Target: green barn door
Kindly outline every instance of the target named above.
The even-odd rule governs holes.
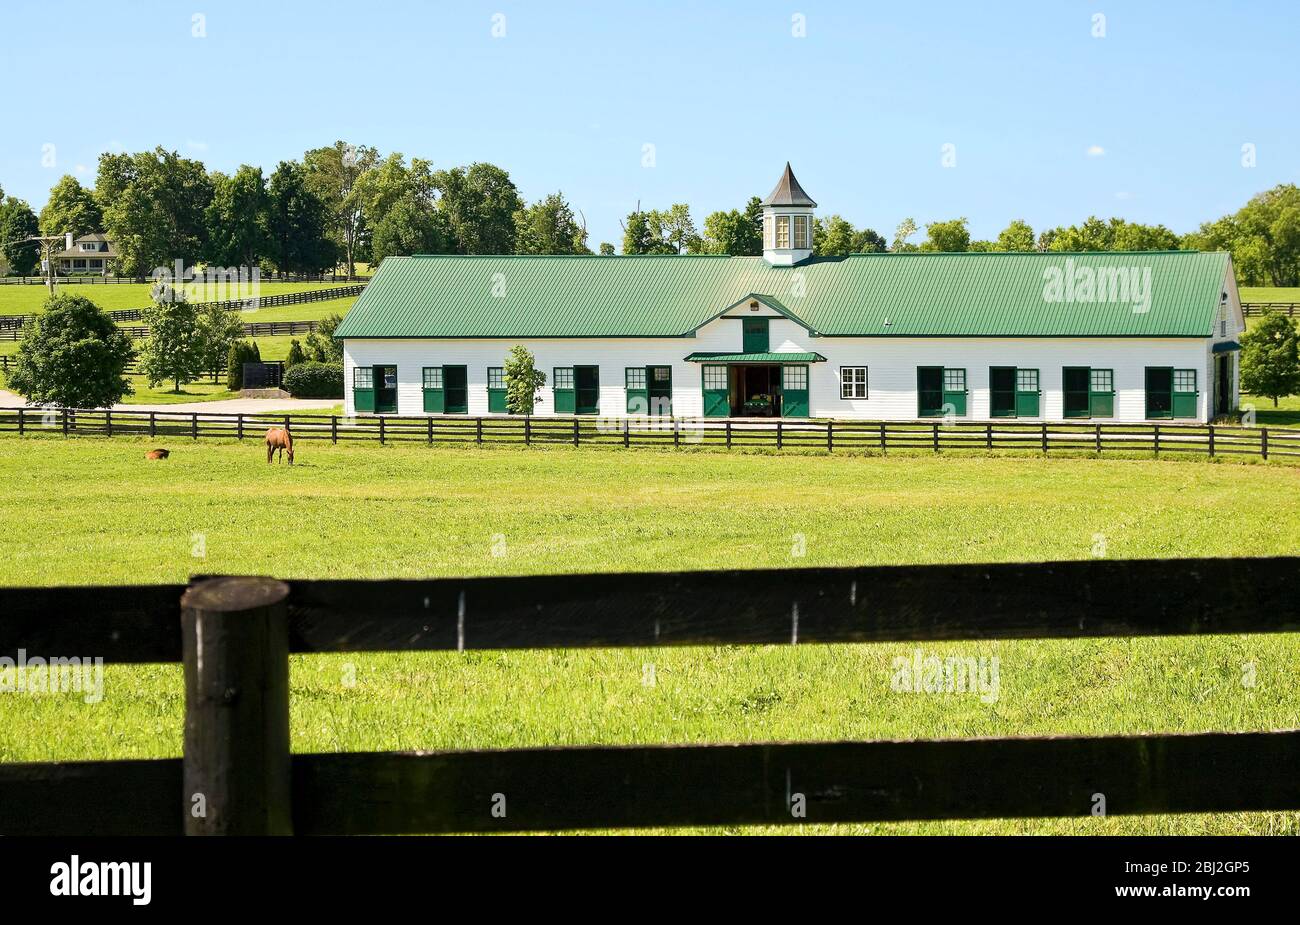
[[[743,318],[742,323],[742,352],[747,353],[764,353],[769,351],[769,318]]]
[[[1090,369],[1086,367],[1063,367],[1063,417],[1068,418],[1088,418],[1092,413],[1090,398]]]
[[[809,417],[809,398],[808,367],[801,365],[782,366],[782,417]]]
[[[371,412],[375,410],[373,377],[374,371],[372,367],[355,367],[353,385],[354,409],[358,412]]]
[[[704,417],[727,417],[730,413],[730,400],[728,382],[728,367],[719,365],[703,366],[702,373],[703,411]]]
[[[1015,386],[1016,390],[1015,399],[1016,415],[1020,417],[1038,417],[1040,413],[1040,399],[1039,370],[1033,369],[1017,368],[1016,373],[1016,379]]]
[[[1014,417],[1017,413],[1017,401],[1016,386],[1017,370],[1013,367],[990,367],[990,417]]]
[[[672,368],[668,366],[651,366],[646,368],[647,383],[650,413],[659,416],[671,416],[673,412],[672,407]]]
[[[575,366],[574,370],[575,414],[597,414],[599,409],[599,379],[598,366]]]
[[[571,414],[575,412],[574,367],[559,367],[553,369],[553,396],[554,412],[558,414]]]
[[[647,387],[647,367],[627,367],[625,374],[626,410],[628,414],[644,415],[650,412],[649,395]]]
[[[494,414],[504,414],[508,412],[506,390],[503,367],[491,367],[487,369],[488,412]]]
[[[374,380],[375,384],[374,401],[374,410],[379,413],[396,413],[398,405],[397,370],[396,366],[374,366]]]
[[[1166,367],[1147,367],[1145,371],[1146,417],[1150,419],[1169,418],[1173,416],[1173,369]]]
[[[943,370],[943,398],[945,411],[950,407],[954,415],[965,416],[967,409],[967,397],[966,370],[962,368],[945,368]]]
[[[1173,373],[1173,387],[1172,416],[1176,418],[1196,418],[1198,414],[1198,401],[1197,374],[1195,369],[1175,369]]]
[[[445,396],[443,372],[443,367],[424,367],[422,373],[423,401],[423,408],[426,413],[443,413],[445,409]]]
[[[443,374],[445,393],[445,412],[463,414],[468,412],[467,368],[463,366],[443,366]]]
[[[918,387],[918,417],[925,417],[943,416],[943,384],[944,380],[942,367],[918,367],[917,373]]]
[[[1089,384],[1089,409],[1092,417],[1103,418],[1109,418],[1114,416],[1114,378],[1112,369],[1095,369],[1090,369]]]

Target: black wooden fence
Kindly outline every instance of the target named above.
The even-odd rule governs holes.
[[[11,366],[16,364],[16,358],[8,355],[0,355],[0,373],[7,373]],[[219,369],[204,371],[200,374],[202,378],[209,378],[215,381],[226,374],[227,368],[223,366]],[[123,370],[126,375],[138,375],[142,373],[138,361],[132,360]],[[284,361],[275,360],[261,362],[277,364],[281,367],[281,378],[283,374]]]
[[[260,297],[256,299],[240,299],[209,303],[194,303],[200,309],[216,305],[228,311],[247,311],[255,309],[333,300],[360,296],[366,284],[351,286],[342,286],[329,289],[285,293]],[[21,338],[21,330],[27,321],[38,316],[32,313],[27,314],[0,316],[0,340],[16,340]],[[107,311],[110,318],[117,322],[141,320],[144,308]],[[132,337],[147,336],[147,327],[124,327]],[[275,323],[283,325],[313,325],[313,330],[315,322],[293,321]],[[306,328],[282,333],[307,333]]]
[[[1265,309],[1271,309],[1288,316],[1294,316],[1300,313],[1300,303],[1294,302],[1242,302],[1243,316],[1260,315]]]
[[[128,277],[86,273],[82,274],[58,275],[57,280],[58,285],[138,285],[150,282],[150,278]],[[272,272],[261,272],[260,279],[264,281],[289,282],[369,282],[370,276],[322,273],[318,274],[283,274]],[[45,276],[0,276],[0,285],[25,285],[46,286]]]
[[[369,441],[388,443],[546,445],[795,450],[871,453],[902,451],[996,451],[1183,454],[1287,459],[1300,457],[1300,428],[1251,427],[1223,424],[1152,424],[878,421],[735,421],[727,419],[547,417],[433,415],[414,417],[379,415],[342,416],[281,413],[243,413],[1,408],[0,433],[168,437],[243,439],[260,438],[269,427],[288,427],[296,440]]]
[[[1103,793],[1108,814],[1300,810],[1300,731],[994,739],[538,748],[449,752],[290,754],[290,653],[797,644],[1300,632],[1300,558],[1153,560],[384,581],[282,581],[266,578],[209,578],[183,586],[0,589],[0,652],[91,655],[115,663],[183,663],[186,698],[182,759],[0,764],[0,834],[355,834],[797,823],[1089,815]]]

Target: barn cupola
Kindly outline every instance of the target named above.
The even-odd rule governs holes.
[[[812,256],[813,221],[816,204],[801,187],[787,162],[785,169],[777,185],[763,203],[764,258],[768,264],[776,266],[792,266]]]

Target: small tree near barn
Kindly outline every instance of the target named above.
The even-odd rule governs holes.
[[[521,345],[516,345],[511,350],[504,364],[507,409],[509,413],[529,415],[533,413],[536,403],[540,396],[540,389],[546,384],[546,375],[536,368],[534,355]]]
[[[149,335],[140,353],[140,368],[152,388],[166,381],[174,382],[174,391],[179,392],[181,385],[198,379],[203,371],[203,344],[198,331],[198,312],[194,305],[188,302],[182,292],[170,290],[159,295],[151,306],[143,310],[142,317],[149,327]]]
[[[231,348],[242,336],[243,326],[238,313],[229,311],[215,304],[210,303],[203,306],[199,311],[197,321],[197,333],[203,371],[211,372],[215,375],[227,362]]]
[[[1289,318],[1271,309],[1265,310],[1259,321],[1241,337],[1243,349],[1241,359],[1241,389],[1246,392],[1271,398],[1276,408],[1279,397],[1300,393],[1300,338],[1295,323]]]
[[[81,295],[59,295],[46,302],[46,311],[28,322],[16,358],[16,365],[7,377],[7,385],[35,404],[51,404],[65,408],[94,408],[110,406],[132,391],[129,379],[125,377],[126,368],[135,353],[130,338],[93,302]]]
[[[227,364],[227,389],[231,391],[240,391],[243,387],[243,364],[261,362],[260,351],[255,342],[239,340],[232,344],[229,349]]]

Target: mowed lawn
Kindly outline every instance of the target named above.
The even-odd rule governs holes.
[[[150,304],[152,283],[99,284],[93,283],[64,283],[57,287],[58,294],[83,295],[105,310],[139,309]],[[42,312],[49,293],[44,285],[0,285],[0,315],[11,315]],[[356,284],[327,282],[288,282],[262,281],[258,290],[261,296],[335,288]],[[246,291],[232,284],[225,288],[224,298],[239,298]],[[196,289],[192,287],[188,290],[192,298],[200,301],[211,297],[200,287]],[[315,308],[326,303],[305,303],[302,308]]]
[[[7,585],[179,582],[194,572],[269,573],[287,577],[399,577],[878,564],[1186,556],[1294,555],[1300,552],[1300,468],[1184,461],[1007,458],[778,456],[695,452],[300,444],[297,466],[267,466],[257,444],[166,442],[173,458],[152,464],[141,457],[152,444],[130,439],[0,438],[0,471],[8,496],[0,516],[0,581]],[[1187,638],[619,650],[304,656],[292,659],[292,735],[296,751],[427,749],[547,745],[949,737],[1276,729],[1300,726],[1299,635]],[[183,690],[178,666],[108,666],[104,702],[86,705],[74,696],[0,696],[0,762],[170,756],[180,754]],[[1017,833],[1300,832],[1300,814],[1231,814],[803,827],[789,831]],[[1001,690],[993,703],[972,695],[902,694],[890,690],[891,661],[920,647],[925,655],[999,657]],[[644,685],[645,665],[655,665],[656,684]]]

